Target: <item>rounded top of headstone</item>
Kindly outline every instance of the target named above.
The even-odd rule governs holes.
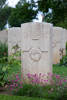
[[[14,30],[19,29],[20,31],[20,27],[12,27],[7,30]]]
[[[57,29],[61,30],[65,28],[60,27],[55,27],[54,25],[53,29],[59,30]]]
[[[34,25],[32,24],[37,25],[44,25],[53,26],[53,24],[45,22],[31,22],[27,23],[21,24],[21,28],[22,27],[25,25],[29,26],[27,25]]]

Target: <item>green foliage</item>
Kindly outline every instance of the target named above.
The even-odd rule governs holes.
[[[0,10],[0,30],[4,29],[4,27],[7,23],[9,17],[12,9],[11,8],[11,7],[6,6]]]
[[[66,86],[62,93],[56,100],[67,100],[67,88]]]
[[[7,62],[8,52],[8,47],[6,43],[4,43],[0,42],[0,86],[4,86],[6,82],[5,77],[6,76],[8,67],[6,66]]]
[[[8,57],[8,64],[7,65],[10,69],[8,71],[8,76],[11,76],[13,73],[17,74],[15,73],[20,72],[21,66],[21,53],[19,49],[19,47],[16,43],[15,47],[14,45],[12,49],[13,50],[13,54],[12,52]]]
[[[53,100],[57,100],[57,98],[61,97],[62,93],[62,92],[64,89],[64,87],[63,86],[51,85],[42,86],[38,85],[27,84],[23,84],[23,88],[21,88],[17,91],[19,92],[14,92],[14,95],[21,96],[35,97],[44,98]]]
[[[63,28],[66,28],[67,30],[67,19],[65,19],[64,22],[60,22],[58,21],[59,22],[55,25]]]
[[[18,53],[11,55],[7,58],[8,57],[5,57],[1,58],[0,63],[1,61],[0,68],[0,86],[4,86],[8,81],[8,76],[10,79],[9,75],[10,76],[14,73],[16,73],[20,71],[21,65],[21,61],[17,58],[15,57],[18,57],[19,53],[18,51]],[[6,59],[8,59],[7,63],[6,61],[5,58]]]
[[[10,55],[11,56],[6,56],[2,55],[0,59],[0,86],[5,86],[5,85],[8,81],[8,76],[14,73],[18,73],[16,72],[20,71],[21,65],[20,55],[20,51],[16,51],[16,52]],[[3,48],[0,49],[6,48],[4,47],[5,45],[0,46],[3,47]],[[3,49],[3,51],[4,51],[4,50]],[[6,51],[7,51],[7,50],[6,49]]]
[[[67,54],[67,41],[66,43],[66,56]]]
[[[49,84],[45,84],[47,85],[43,84],[43,85],[33,83],[32,85],[32,83],[28,84],[30,83],[26,84],[25,85],[24,81],[22,85],[24,86],[17,91],[13,93],[16,95],[21,96],[35,97],[44,98],[54,100],[56,100],[61,97],[65,90],[65,88],[67,92],[66,86],[67,88],[67,78],[65,76],[61,76],[56,74],[50,74],[48,75],[52,77],[52,82]],[[37,77],[30,74],[32,78],[33,77],[35,77],[38,81],[38,78]],[[30,77],[29,75],[29,79],[30,81]],[[41,81],[44,80],[43,78]],[[39,79],[41,78],[40,76]]]
[[[23,84],[23,88],[19,89],[19,91],[14,93],[16,94],[14,95],[22,96],[35,97],[44,98],[48,98],[46,99],[50,98],[50,94],[49,96],[48,90],[52,88],[51,86],[46,86],[44,87],[43,85],[43,87],[39,85],[25,84]],[[51,96],[52,96],[52,95],[51,94]],[[55,96],[55,95],[54,94],[54,96]]]
[[[22,96],[35,97],[43,97],[43,91],[42,93],[43,89],[41,86],[36,85],[34,86],[30,84],[23,84],[23,88],[19,89],[19,91],[15,93],[17,94],[15,95]]]
[[[67,54],[65,57],[64,55],[60,61],[60,66],[63,65],[67,67]]]
[[[32,84],[27,84],[23,83],[22,86],[24,86],[17,91],[18,92],[14,92],[13,91],[14,95],[20,96],[33,97],[37,97],[42,99],[46,98],[44,99],[51,100],[66,100],[67,96],[67,91],[66,84],[60,85],[61,83],[59,85],[56,83],[64,81],[67,81],[67,77],[66,79],[67,73],[67,68],[65,67],[59,67],[59,65],[54,65],[53,70],[55,74],[53,75],[57,74],[63,75],[60,77],[57,76],[59,75],[55,76],[57,77],[57,81],[56,79],[55,84],[48,85],[44,86],[43,84],[43,86],[36,84],[38,85]],[[65,72],[66,70],[66,74]],[[61,81],[60,80],[61,78]]]
[[[7,82],[5,79],[5,75],[6,77],[8,66],[7,68],[5,64],[1,65],[0,66],[0,86],[4,86]]]
[[[62,53],[62,59],[60,60],[60,64],[58,65],[62,66],[66,66],[67,68],[67,42],[66,45],[66,55],[64,57]]]
[[[11,8],[6,5],[6,1],[8,0],[0,0],[0,30],[4,29],[4,27],[7,23],[7,21],[11,11]]]
[[[55,26],[60,26],[66,28],[67,28],[67,22],[66,24],[67,20],[67,1],[65,0],[38,0],[38,9],[44,13],[45,15],[44,21],[45,19],[45,21],[53,23]],[[52,11],[53,12],[49,12],[49,7]]]
[[[7,0],[0,0],[0,11],[1,9],[4,5],[6,1]]]
[[[8,47],[6,43],[4,43],[0,42],[0,59],[3,57],[8,57]],[[0,61],[0,63],[1,63],[1,62]]]
[[[23,0],[19,0],[18,5],[17,3],[16,7],[20,7],[25,4],[27,3],[31,5],[30,6],[31,8],[35,7],[36,8],[37,7],[36,2],[35,0],[29,0],[31,1]]]
[[[38,9],[43,12],[48,12],[49,7],[50,9],[51,2],[54,0],[38,0]]]
[[[9,56],[8,57],[8,62],[7,66],[10,68],[8,72],[8,77],[10,74],[10,77],[12,73],[16,73],[20,71],[21,67],[21,65],[20,52],[18,50],[16,53],[12,54]]]
[[[37,11],[33,10],[33,8],[32,8],[30,3],[26,2],[25,1],[23,5],[20,3],[21,4],[17,4],[16,8],[13,9],[9,18],[9,23],[11,26],[12,28],[13,26],[16,27],[21,26],[22,23],[30,22],[36,17]]]
[[[8,61],[7,63],[8,58],[7,57],[3,57],[1,58],[0,59],[0,87],[4,87],[7,83],[7,78],[6,80],[8,72],[9,68],[7,65]]]

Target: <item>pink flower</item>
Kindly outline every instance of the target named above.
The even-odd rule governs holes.
[[[11,92],[13,89],[14,88],[10,88]]]
[[[60,75],[56,75],[56,79],[59,79],[60,77]]]
[[[10,87],[13,87],[15,85],[10,85]]]
[[[54,75],[52,73],[48,73],[48,75],[52,77]]]
[[[16,78],[19,79],[19,77],[20,76],[16,75]]]
[[[67,80],[64,80],[64,82],[67,82]]]
[[[62,85],[62,81],[60,79],[59,85]]]
[[[20,88],[23,88],[21,85]]]
[[[18,82],[18,80],[15,80],[15,82]]]
[[[14,80],[11,81],[14,82]]]
[[[22,81],[20,81],[20,84],[22,84]]]
[[[31,78],[31,74],[29,72],[27,75],[28,78]]]
[[[48,82],[48,80],[44,80],[44,82]]]

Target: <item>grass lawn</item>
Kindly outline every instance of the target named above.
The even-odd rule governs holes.
[[[26,97],[14,96],[1,95],[0,96],[0,100],[51,100],[49,99],[36,98]]]
[[[53,73],[55,74],[64,75],[62,76],[67,76],[67,67],[57,65],[53,65]]]

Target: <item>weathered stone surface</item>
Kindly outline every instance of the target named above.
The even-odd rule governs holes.
[[[53,64],[55,64],[59,63],[61,58],[62,58],[63,55],[65,55],[65,44],[66,42],[65,37],[66,37],[65,33],[65,29],[58,27],[53,27],[53,44],[52,42],[53,46]]]
[[[65,29],[64,28],[65,32],[65,39],[67,43],[67,30]]]
[[[63,29],[62,40],[62,46],[63,52],[63,56],[66,55],[66,37],[67,39],[66,34],[66,29]]]
[[[38,73],[46,74],[50,72],[52,72],[52,25],[47,23],[25,23],[27,24],[22,24],[21,27],[22,35],[21,33],[22,37],[21,44],[22,55],[21,53],[22,68],[22,75],[25,79],[27,73],[33,74],[35,73],[40,74]]]
[[[14,48],[13,50],[12,48],[17,46],[20,51],[21,45],[21,28],[17,27],[18,28],[12,27],[14,28],[10,28],[8,31],[8,53],[10,54],[14,52]]]
[[[7,44],[8,40],[8,30],[2,30],[4,31],[0,31],[0,40],[2,43],[6,42]]]

